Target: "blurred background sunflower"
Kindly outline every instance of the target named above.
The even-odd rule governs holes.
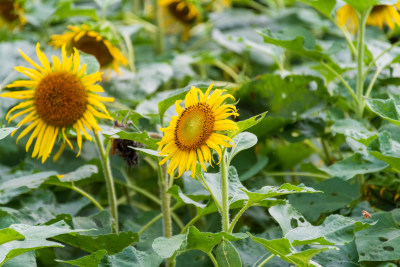
[[[26,23],[26,20],[24,14],[23,2],[22,1],[14,0],[1,0],[0,3],[0,28],[7,27],[5,28],[13,29]]]
[[[57,48],[61,47],[65,44],[68,51],[72,51],[74,47],[85,53],[95,56],[100,65],[101,69],[111,68],[118,73],[120,73],[119,68],[119,64],[126,65],[129,63],[117,46],[118,40],[113,35],[113,34],[109,28],[102,28],[89,24],[83,24],[75,26],[70,25],[66,28],[70,29],[63,34],[51,36],[50,44]]]
[[[382,29],[384,25],[387,25],[390,29],[394,29],[396,25],[400,26],[400,16],[399,12],[400,8],[400,0],[396,4],[392,5],[377,5],[373,7],[367,19],[366,24],[373,26],[377,26]],[[337,18],[340,26],[345,26],[350,32],[355,33],[358,28],[358,23],[357,14],[355,10],[350,5],[346,4],[338,10],[337,14]]]

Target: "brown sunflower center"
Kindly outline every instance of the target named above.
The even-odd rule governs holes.
[[[387,8],[387,5],[377,5],[373,7],[371,11],[371,14],[378,13],[382,12],[383,11]]]
[[[0,14],[3,19],[11,23],[18,19],[19,17],[14,7],[14,1],[10,0],[4,0],[0,1]]]
[[[185,1],[179,0],[181,1],[177,1],[170,3],[167,7],[170,13],[177,19],[183,23],[187,24],[191,24],[195,22],[196,18],[196,15],[191,14],[190,10],[194,8],[188,5]]]
[[[98,41],[97,42],[96,37],[89,36],[87,35],[82,36],[77,42],[73,42],[72,46],[75,47],[85,53],[95,56],[100,65],[100,67],[104,67],[112,63],[113,59],[113,57],[109,51],[107,47],[102,40]]]
[[[178,119],[176,126],[174,135],[175,139],[175,143],[181,151],[187,151],[196,150],[206,143],[207,140],[213,132],[214,126],[214,116],[212,111],[210,107],[206,104],[202,103],[197,104],[189,107],[183,111]]]
[[[40,118],[44,120],[48,124],[57,127],[62,127],[71,126],[83,115],[86,110],[87,104],[87,96],[85,88],[80,79],[70,73],[64,72],[55,72],[57,73],[52,73],[43,78],[35,90],[34,103],[36,110]]]

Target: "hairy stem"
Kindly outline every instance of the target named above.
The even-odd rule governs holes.
[[[220,166],[221,181],[222,199],[221,207],[222,207],[221,211],[222,221],[222,230],[225,232],[229,232],[229,208],[228,187],[228,167],[226,163],[225,154],[225,148],[222,153],[221,165]]]
[[[98,133],[95,133],[95,138],[98,149],[100,155],[100,159],[102,166],[107,189],[108,197],[109,204],[111,209],[111,213],[114,220],[113,225],[113,230],[114,234],[119,232],[118,226],[119,228],[118,218],[117,201],[116,194],[113,177],[112,175],[110,163],[108,155],[105,150],[103,146],[102,142]]]

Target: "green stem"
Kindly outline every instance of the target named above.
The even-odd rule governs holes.
[[[239,80],[239,76],[231,67],[219,60],[215,60],[214,63],[215,67],[216,66],[225,72],[236,82],[240,81]]]
[[[134,48],[130,39],[128,35],[124,34],[123,33],[123,37],[127,48],[128,56],[128,60],[129,66],[132,72],[134,73],[136,72],[135,61],[135,55]]]
[[[106,183],[109,204],[111,209],[111,213],[114,220],[113,225],[113,230],[114,234],[119,232],[118,226],[119,228],[118,217],[117,202],[116,193],[114,185],[114,182],[111,170],[110,162],[109,160],[108,153],[106,153],[99,135],[99,133],[95,133],[94,135],[100,156],[100,160],[102,165],[104,176]]]
[[[155,9],[156,19],[157,28],[156,37],[156,43],[155,41],[156,47],[156,53],[159,54],[163,54],[165,49],[164,38],[164,22],[162,8],[159,6],[158,1],[159,0],[154,0],[153,3]]]
[[[232,221],[229,228],[229,233],[233,233],[232,232],[235,226],[239,219],[246,210],[250,207],[251,207],[252,204],[248,202],[246,202],[248,203],[244,206],[242,208],[236,215]]]
[[[172,223],[171,216],[170,197],[167,192],[169,188],[167,168],[166,164],[162,165],[163,166],[158,165],[158,169],[159,183],[161,199],[161,209],[163,216],[163,227],[164,237],[168,238],[172,236]],[[166,265],[168,267],[173,266],[174,258],[172,257],[168,259],[167,258]]]
[[[182,229],[181,234],[187,233],[186,232],[190,226],[191,226],[201,218],[202,216],[197,215]]]
[[[118,180],[114,182],[116,183],[125,186],[148,198],[154,202],[155,203],[159,205],[161,205],[161,201],[155,196],[149,192],[144,189],[140,188],[140,187],[133,184],[128,184]]]
[[[315,178],[328,179],[332,177],[328,175],[314,173],[306,172],[267,172],[263,171],[262,174],[268,176],[291,176],[293,175],[307,177],[313,177]]]
[[[375,73],[373,77],[370,82],[366,92],[365,97],[367,98],[369,97],[375,83],[379,75],[382,71],[385,68],[383,67],[379,68],[378,68]],[[363,102],[363,110],[365,107],[365,102]]]
[[[345,28],[340,26],[335,18],[331,18],[331,20],[339,29],[342,33],[346,40],[350,48],[351,52],[354,56],[357,56],[357,51],[353,43],[351,36],[348,32],[348,31],[344,29]]]
[[[222,156],[220,168],[221,180],[222,201],[221,205],[222,207],[221,211],[222,221],[222,230],[225,232],[229,232],[229,208],[228,187],[228,167],[226,163],[225,154],[225,148],[222,152]]]
[[[208,257],[209,256],[215,267],[218,267],[218,264],[216,260],[212,254],[211,252],[207,253]]]
[[[326,164],[331,165],[332,161],[331,162],[331,157],[328,147],[328,145],[327,145],[325,140],[321,138],[321,142],[325,156],[326,160],[325,159]]]
[[[63,187],[66,188],[70,189],[80,194],[90,200],[99,210],[103,210],[103,208],[99,202],[94,199],[90,194],[79,188],[73,185],[66,184],[62,184],[56,183],[46,182],[46,184]]]
[[[365,36],[366,22],[370,9],[366,11],[364,11],[360,14],[359,21],[358,35],[357,52],[357,84],[356,89],[357,103],[356,114],[358,118],[362,117],[363,110],[363,106],[364,98],[363,100],[364,78],[363,72],[364,54],[364,46]]]
[[[138,234],[139,235],[140,235],[145,231],[152,225],[157,221],[163,217],[163,215],[161,212],[160,214],[156,216],[145,225],[137,232]],[[175,205],[175,206],[171,208],[171,212],[172,211],[178,208],[180,206]]]
[[[352,97],[355,102],[357,103],[358,100],[356,95],[355,95],[353,90],[350,86],[339,73],[336,72],[332,67],[325,63],[321,61],[321,65],[323,66],[329,71],[333,74],[340,80]]]
[[[266,258],[263,262],[258,265],[257,267],[262,267],[263,266],[274,257],[277,255],[271,254],[270,256]]]

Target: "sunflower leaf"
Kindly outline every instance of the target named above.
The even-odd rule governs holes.
[[[328,17],[332,17],[332,11],[334,8],[336,4],[336,0],[299,0],[302,2],[313,7],[319,11],[323,14]]]
[[[227,154],[228,158],[228,162],[232,161],[232,160],[239,152],[252,147],[257,144],[257,136],[251,133],[247,132],[242,132],[235,136],[234,140],[233,138],[234,145]]]
[[[237,131],[233,132],[230,133],[229,136],[232,137],[248,129],[261,122],[265,117],[268,112],[269,111],[266,111],[262,113],[252,117],[246,120],[241,121],[237,122],[237,125],[239,129]]]
[[[361,12],[363,12],[367,9],[376,5],[393,5],[397,3],[399,1],[397,0],[361,0],[363,1],[357,0],[343,0],[357,10]]]
[[[14,127],[7,127],[5,128],[0,128],[0,140],[4,139],[5,138],[18,128]]]

